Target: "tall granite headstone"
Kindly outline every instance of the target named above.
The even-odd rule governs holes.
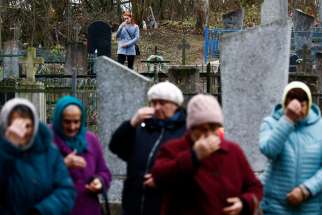
[[[148,79],[107,57],[103,56],[98,58],[95,67],[95,71],[97,75],[97,92],[99,100],[98,101],[98,116],[99,134],[102,142],[106,149],[112,134],[123,121],[131,118],[139,108],[147,104],[146,98],[147,98],[146,94],[149,87],[152,82]],[[113,174],[113,179],[112,186],[109,192],[110,201],[115,202],[120,202],[123,182],[126,172],[124,163],[119,159],[106,150],[106,157]]]
[[[19,76],[19,58],[18,54],[20,54],[19,49],[19,45],[18,41],[11,40],[4,43],[4,54],[8,57],[4,57],[3,60],[3,77],[0,77],[0,80],[10,78],[18,78]]]
[[[260,125],[263,118],[271,113],[274,105],[280,102],[283,90],[288,81],[288,76],[291,30],[291,22],[286,20],[280,20],[269,24],[265,25],[246,31],[229,34],[224,35],[221,39],[221,58],[221,72],[222,102],[225,120],[224,124],[225,130],[228,139],[234,140],[239,143],[246,153],[255,171],[263,171],[265,164],[265,159],[259,151],[259,135]]]
[[[261,7],[261,24],[268,24],[273,22],[274,21],[282,19],[287,19],[288,15],[288,1],[286,0],[264,0]]]
[[[110,25],[102,21],[96,21],[89,25],[88,30],[88,41],[87,39],[88,45],[88,53],[93,54],[95,53],[95,50],[97,50],[97,56],[103,56],[111,57],[111,43],[112,33]]]
[[[225,14],[222,16],[224,25],[225,30],[226,29],[241,29],[243,27],[244,11],[242,8]]]
[[[299,10],[294,10],[293,17],[292,17],[294,33],[294,47],[296,51],[302,50],[305,45],[306,45],[309,50],[312,46],[312,35],[311,28],[313,27],[314,21],[314,17],[307,14]]]

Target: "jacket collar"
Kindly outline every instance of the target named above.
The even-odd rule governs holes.
[[[179,109],[175,114],[174,116],[167,120],[161,120],[154,118],[149,119],[145,121],[145,124],[148,129],[155,130],[159,130],[162,128],[173,130],[177,129],[177,128],[185,125],[186,119],[186,115],[184,109]]]

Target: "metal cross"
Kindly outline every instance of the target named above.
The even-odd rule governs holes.
[[[182,43],[179,45],[178,46],[179,49],[182,49],[182,65],[185,65],[186,63],[186,49],[190,49],[190,45],[186,40],[184,36],[182,39]]]
[[[15,24],[14,27],[10,27],[9,29],[13,31],[14,41],[18,41],[16,40],[19,39],[20,35],[20,25],[19,24]]]
[[[78,23],[76,23],[76,24],[73,28],[75,34],[75,38],[76,42],[79,42],[79,36],[82,26]]]

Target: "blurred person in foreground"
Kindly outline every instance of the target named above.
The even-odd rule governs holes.
[[[153,189],[144,186],[144,182],[151,178],[150,170],[154,163],[155,157],[158,152],[160,147],[165,144],[168,140],[179,137],[186,131],[185,119],[186,117],[185,112],[181,106],[183,102],[183,95],[180,89],[170,82],[161,82],[151,87],[147,94],[150,106],[140,108],[131,119],[122,123],[112,136],[110,144],[110,150],[120,158],[127,163],[127,177],[124,183],[124,186],[122,199],[123,215],[156,215],[160,214],[161,193],[159,189]]]
[[[56,144],[64,158],[64,161],[74,182],[77,193],[75,205],[71,214],[76,215],[97,215],[101,214],[101,209],[98,197],[99,193],[105,195],[110,185],[111,179],[111,174],[104,159],[102,146],[96,135],[87,129],[86,124],[86,113],[84,105],[78,98],[71,96],[63,96],[57,103],[54,112],[53,123],[52,127],[54,134],[54,143]]]
[[[34,106],[28,100],[16,98],[5,103],[0,115],[0,210],[0,214],[5,215],[13,214],[20,215],[44,215],[69,214],[74,204],[75,197],[75,193],[72,181],[64,164],[63,159],[58,150],[52,143],[52,136],[50,131],[44,123],[40,123]]]
[[[183,137],[170,141],[161,148],[151,172],[152,176],[150,180],[146,182],[146,186],[157,189],[161,189],[164,193],[162,204],[162,215],[219,215],[223,214],[228,215],[236,215],[240,214],[247,215],[254,214],[262,197],[262,185],[253,172],[241,148],[237,144],[222,138],[223,114],[220,106],[215,97],[208,95],[200,95],[192,97],[188,104],[187,115],[187,125],[188,131]]]

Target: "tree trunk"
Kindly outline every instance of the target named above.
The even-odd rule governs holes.
[[[208,15],[209,5],[209,1],[207,0],[195,0],[194,10],[196,15],[196,19],[195,30],[198,31],[203,31],[204,28],[208,21]]]

